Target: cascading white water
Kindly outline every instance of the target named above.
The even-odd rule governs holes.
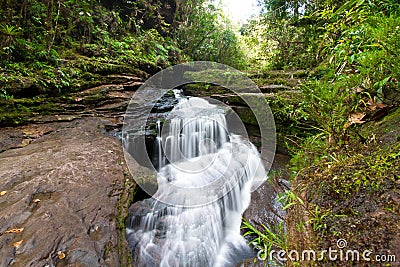
[[[226,122],[223,110],[217,109],[214,105],[210,105],[206,100],[198,98],[182,99],[178,106],[170,113],[171,120],[166,122],[165,129],[168,129],[162,134],[164,153],[162,161],[166,162],[165,158],[170,163],[177,163],[186,161],[190,161],[199,157],[214,153],[224,144],[230,139],[226,127]]]
[[[135,262],[133,266],[186,266],[190,267],[223,266],[233,266],[252,252],[240,234],[241,215],[250,203],[250,190],[253,179],[259,179],[265,175],[258,152],[250,142],[228,132],[226,120],[222,109],[199,98],[180,99],[179,105],[173,110],[157,136],[158,170],[158,189],[153,198],[138,202],[133,205],[127,227],[127,238]],[[162,126],[157,123],[158,131]]]
[[[157,120],[156,125],[157,134],[155,142],[157,154],[158,165],[158,169],[162,169],[161,168],[164,164],[164,160],[162,146],[161,129],[161,121],[159,120]]]

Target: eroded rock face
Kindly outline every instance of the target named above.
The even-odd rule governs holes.
[[[0,266],[120,266],[117,247],[125,244],[118,244],[117,221],[120,192],[126,179],[124,175],[125,167],[121,144],[114,138],[102,134],[103,127],[99,119],[91,118],[53,125],[53,131],[33,141],[28,146],[7,150],[0,154],[0,190],[2,194],[0,198]],[[5,231],[17,228],[24,228],[18,233],[9,233]]]

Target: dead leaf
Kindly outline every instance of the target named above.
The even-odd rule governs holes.
[[[35,203],[39,203],[41,200],[37,198],[38,199],[35,199],[31,202]]]
[[[354,113],[350,115],[349,121],[354,123],[361,124],[365,122],[365,121],[361,120],[365,117],[366,113],[364,112],[360,113]]]
[[[23,139],[21,143],[16,146],[17,148],[21,148],[26,146],[30,144],[33,140],[31,139]]]
[[[346,128],[354,124],[362,124],[366,122],[362,120],[366,115],[366,113],[364,112],[361,113],[354,113],[350,114],[349,118],[349,122],[345,125],[345,129]]]
[[[4,232],[6,233],[19,233],[23,232],[24,228],[15,228],[13,229],[11,229]]]
[[[61,252],[63,251],[58,251],[57,254],[58,254],[58,258],[60,259],[64,259],[66,257],[65,253]]]
[[[374,101],[370,100],[366,103],[368,105],[368,109],[371,111],[375,111],[377,109],[381,109],[386,108],[386,105],[385,104],[380,102],[378,103]]]
[[[22,133],[23,133],[25,138],[36,139],[40,137],[53,131],[53,129],[52,128],[48,126],[44,126],[40,125],[41,126],[26,126],[21,129]]]
[[[364,91],[364,89],[362,87],[358,86],[356,88],[356,93],[360,93]]]
[[[1,191],[0,194],[0,196],[4,196],[7,192],[8,191]]]
[[[378,109],[382,109],[388,107],[383,103],[378,103],[377,106]]]
[[[24,129],[26,130],[22,130],[22,132],[24,135],[24,137],[37,139],[38,138],[40,137],[40,134],[38,130],[36,129]]]
[[[16,248],[20,246],[22,244],[23,240],[20,240],[20,241],[13,243],[13,246]]]

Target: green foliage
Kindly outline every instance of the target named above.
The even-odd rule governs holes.
[[[317,205],[315,205],[315,209],[310,212],[308,214],[310,218],[308,222],[309,223],[311,224],[314,231],[324,230],[326,229],[326,225],[324,222],[325,218],[331,215],[331,212],[329,211],[321,211],[320,207]]]
[[[11,60],[13,52],[14,52],[15,48],[13,45],[14,42],[16,37],[21,33],[21,29],[19,27],[2,23],[1,25],[0,23],[0,36],[2,40],[0,42],[0,59],[5,57],[9,60]]]
[[[276,51],[278,43],[274,40],[267,37],[267,35],[271,27],[266,23],[259,18],[255,18],[241,28],[242,38],[250,67],[250,68],[257,69],[265,71],[273,67],[274,59],[276,55]]]
[[[268,227],[261,223],[262,231],[259,230],[249,222],[243,218],[242,221],[242,229],[246,230],[244,237],[249,236],[253,238],[249,243],[253,246],[259,251],[259,256],[264,259],[268,259],[269,254],[272,249],[282,250],[287,251],[288,249],[287,235],[286,235],[283,223],[281,223],[273,227]]]
[[[389,141],[393,143],[389,145],[376,141],[376,135],[387,135],[396,132],[394,124],[398,123],[399,113],[399,109],[397,111],[385,118],[383,122],[374,124],[363,130],[362,134],[369,134],[368,143],[360,144],[357,139],[353,139],[347,149],[327,149],[324,134],[306,139],[301,147],[297,150],[295,155],[291,161],[292,171],[299,177],[306,178],[311,187],[312,194],[317,194],[321,199],[321,194],[335,199],[335,201],[344,201],[350,197],[355,196],[360,192],[374,194],[374,192],[379,192],[397,181],[400,177],[399,168],[400,158],[399,149],[400,147],[399,140],[393,139]],[[381,129],[378,125],[382,124]]]
[[[0,89],[0,99],[2,99],[6,100],[6,101],[11,99],[12,101],[13,97],[13,96],[8,94],[8,92],[4,89]]]
[[[304,129],[309,129],[309,133],[319,132],[315,139],[305,139],[290,143],[312,143],[316,140],[324,140],[326,147],[331,148],[344,145],[348,137],[349,118],[356,114],[361,114],[368,111],[369,106],[381,103],[388,105],[399,105],[400,101],[398,88],[400,79],[399,72],[399,60],[397,55],[399,50],[399,35],[395,33],[400,29],[400,18],[396,12],[388,11],[374,12],[383,6],[376,7],[373,2],[355,1],[351,0],[336,11],[328,9],[317,12],[320,16],[319,20],[325,23],[326,32],[322,36],[324,45],[320,54],[325,60],[314,70],[314,77],[310,77],[307,82],[300,86],[301,93],[297,99],[282,99],[278,96],[272,103],[276,110],[276,114],[281,121],[289,122],[293,126]],[[341,20],[345,16],[347,21]]]
[[[258,1],[262,4],[264,12],[262,16],[251,21],[246,25],[243,26],[241,31],[244,35],[251,59],[259,61],[264,68],[281,69],[303,69],[315,66],[317,57],[318,46],[319,46],[317,39],[321,32],[316,22],[315,18],[309,16],[317,9],[320,1],[286,0],[263,0],[265,1]],[[258,66],[257,62],[252,62],[254,66]]]
[[[399,14],[390,10],[393,9],[397,11],[394,7],[388,10],[379,11],[381,5],[377,6],[377,2],[356,1],[352,0],[335,12],[327,11],[320,13],[319,20],[331,20],[332,22],[328,24],[327,29],[324,35],[324,47],[323,54],[329,61],[330,67],[336,70],[336,75],[345,74],[355,74],[362,76],[365,89],[377,91],[382,83],[380,82],[390,76],[392,81],[399,79],[399,64],[397,54],[399,47],[399,36],[397,33],[400,27],[400,21]],[[344,16],[347,20],[341,20]]]
[[[20,34],[21,31],[20,28],[16,27],[16,26],[4,24],[0,24],[0,33],[7,36],[15,36],[19,34]]]
[[[283,192],[278,194],[278,198],[277,201],[283,205],[282,209],[285,210],[294,205],[304,205],[304,201],[292,191],[290,190],[286,190]]]
[[[332,164],[334,174],[332,178],[332,184],[327,189],[336,193],[336,196],[340,199],[345,198],[358,192],[362,189],[366,189],[369,191],[378,191],[382,189],[384,182],[390,180],[395,181],[398,177],[396,178],[397,167],[399,163],[399,145],[398,145],[383,151],[380,148],[369,155],[356,154],[349,157],[344,156],[340,161],[334,162]]]
[[[396,13],[386,16],[384,12],[376,13],[372,7],[373,2],[368,4],[363,1],[357,1],[351,0],[335,12],[328,11],[320,12],[321,20],[331,20],[324,37],[325,45],[323,54],[326,59],[317,69],[317,73],[323,73],[320,80],[309,81],[301,87],[303,99],[308,116],[316,128],[328,135],[328,147],[340,145],[347,133],[348,119],[353,112],[363,112],[366,108],[366,103],[383,102],[387,104],[398,104],[398,89],[400,77],[398,54],[399,48],[399,38],[396,32],[400,27],[400,18]],[[347,21],[340,20],[345,16]]]
[[[164,22],[164,18],[159,13],[161,7],[159,1],[148,3],[144,1],[125,1],[113,3],[104,0],[94,4],[89,1],[73,0],[65,1],[53,0],[51,1],[20,1],[4,3],[5,8],[0,11],[0,67],[3,73],[0,77],[0,88],[17,96],[22,94],[29,95],[34,95],[42,93],[57,93],[77,90],[76,86],[94,83],[93,78],[97,74],[128,73],[136,73],[136,69],[141,68],[148,72],[153,73],[162,68],[182,61],[181,51],[174,40],[166,33],[172,26]]]
[[[203,0],[191,0],[186,3],[185,10],[185,17],[181,18],[181,22],[174,33],[178,44],[185,54],[189,56],[192,60],[207,61],[214,61],[240,68],[244,67],[244,55],[240,45],[240,41],[230,21],[223,14],[219,9]]]
[[[300,92],[293,97],[283,97],[279,95],[270,101],[279,121],[292,128],[303,129],[303,134],[295,133],[291,130],[284,131],[293,135],[285,135],[291,156],[290,167],[294,183],[302,192],[304,199],[300,199],[297,192],[287,191],[278,196],[284,208],[289,211],[293,208],[304,210],[308,217],[307,222],[298,222],[298,231],[304,230],[304,224],[310,224],[317,235],[317,242],[320,237],[325,241],[332,237],[329,232],[336,237],[346,235],[331,227],[333,221],[337,221],[338,212],[351,216],[357,213],[375,211],[380,208],[359,202],[365,200],[375,202],[394,191],[399,179],[399,144],[398,123],[398,107],[400,103],[399,80],[400,22],[398,1],[351,0],[347,1],[319,1],[315,8],[305,12],[305,16],[296,19],[290,1],[265,1],[268,5],[277,4],[282,5],[286,13],[276,16],[268,12],[264,18],[243,29],[250,45],[257,48],[259,36],[269,36],[275,43],[264,41],[264,48],[259,50],[267,50],[268,59],[274,59],[274,65],[264,66],[274,68],[313,67],[317,64],[307,81],[298,87]],[[397,108],[395,119],[387,122],[382,117]],[[301,46],[296,48],[286,46],[292,40],[303,42]],[[293,60],[296,54],[306,56]],[[359,211],[348,207],[358,205]],[[387,210],[394,212],[391,203]],[[349,223],[350,218],[344,218],[343,222]],[[282,23],[274,29],[271,25]],[[266,230],[261,233],[267,235],[270,233]],[[273,52],[268,51],[272,47],[276,47]],[[260,59],[259,55],[252,58]],[[386,125],[381,129],[380,124]]]
[[[305,109],[308,114],[309,119],[314,122],[316,129],[317,129],[325,133],[328,137],[329,142],[327,146],[333,146],[338,144],[342,140],[345,133],[345,126],[348,120],[348,116],[354,103],[352,96],[346,88],[348,88],[345,81],[332,84],[328,82],[315,81],[305,84],[301,87],[304,104],[307,105]]]
[[[154,29],[141,31],[140,35],[136,35],[136,36],[129,34],[123,38],[119,39],[112,38],[107,34],[101,43],[85,44],[84,49],[87,54],[98,58],[107,59],[135,66],[142,64],[149,64],[153,66],[157,66],[166,67],[172,63],[176,63],[179,59],[180,51],[171,38],[162,36]],[[170,54],[177,55],[177,58],[170,57]]]
[[[315,42],[316,34],[316,28],[309,25],[296,25],[292,20],[284,19],[276,20],[272,18],[270,14],[266,14],[261,17],[254,19],[247,24],[243,26],[241,30],[246,47],[251,66],[254,68],[273,69],[299,69],[313,65],[315,62],[315,54],[317,44]]]

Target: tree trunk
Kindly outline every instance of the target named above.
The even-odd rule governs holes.
[[[294,17],[297,19],[299,16],[299,2],[296,0],[294,2]]]
[[[52,41],[53,31],[54,31],[53,24],[53,7],[54,3],[53,0],[48,0],[47,5],[47,16],[45,24],[46,30],[47,28],[47,32],[45,35],[45,40],[46,44],[47,52],[50,52],[52,44],[51,39]]]

